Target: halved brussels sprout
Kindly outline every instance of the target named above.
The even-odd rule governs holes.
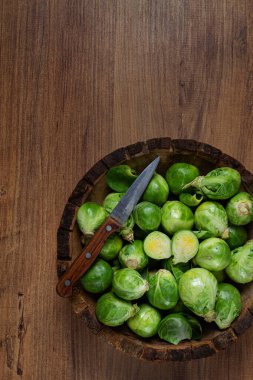
[[[230,264],[231,260],[231,254],[230,249],[227,243],[223,240],[219,238],[210,238],[205,240],[200,243],[198,252],[196,256],[195,255],[195,260],[196,264],[200,266],[211,271],[220,271],[226,268]]]
[[[217,291],[217,281],[214,275],[207,270],[202,268],[193,268],[183,274],[179,281],[179,293],[180,297],[185,305],[187,307],[194,313],[199,316],[203,317],[208,323],[214,320],[216,316],[214,309]]]
[[[233,285],[226,283],[219,283],[218,286],[217,298],[215,308],[216,313],[216,317],[215,322],[220,329],[224,329],[229,327],[234,320],[238,317],[241,311],[242,307],[242,302],[240,293]]]
[[[152,232],[145,238],[144,243],[144,250],[147,255],[151,258],[158,260],[168,258],[171,256],[171,241],[169,237],[163,233],[158,231],[153,231],[155,232]]]
[[[208,201],[203,203],[196,209],[195,214],[195,225],[198,230],[208,232],[214,237],[228,238],[228,221],[226,212],[223,206],[216,202],[212,202]],[[204,235],[207,236],[209,235]]]
[[[186,192],[184,193],[180,193],[179,198],[180,201],[186,205],[190,207],[195,207],[199,205],[202,201],[204,198],[204,197],[201,193],[197,192],[193,193]]]
[[[83,287],[86,291],[93,293],[100,293],[107,289],[111,284],[112,282],[113,275],[113,271],[110,265],[105,261],[101,259],[98,259],[91,267],[81,278],[80,280]]]
[[[127,268],[123,268],[125,269],[120,269],[115,272],[113,277],[112,284],[112,289],[115,294],[121,298],[125,300],[134,300],[138,299],[143,296],[144,293],[149,289],[149,285],[147,281],[135,270]]]
[[[119,252],[122,248],[123,244],[122,240],[118,235],[114,234],[110,236],[109,236],[102,248],[99,255],[101,257],[105,260],[109,261],[115,259],[118,255]]]
[[[184,273],[190,269],[191,269],[191,266],[189,262],[185,263],[183,263],[173,264],[173,260],[172,257],[163,261],[163,268],[171,272],[174,276],[177,282],[179,281],[179,280],[183,274]]]
[[[226,269],[226,273],[234,282],[244,284],[249,282],[253,280],[253,240],[249,240],[244,246],[234,249],[231,253],[232,257],[231,262]]]
[[[79,227],[81,231],[85,236],[90,237],[94,235],[94,233],[100,226],[105,220],[107,218],[108,214],[105,209],[101,206],[94,202],[87,202],[80,206],[80,207],[77,212],[77,222]]]
[[[245,227],[241,226],[232,226],[232,225],[228,227],[228,234],[229,236],[227,240],[226,238],[226,241],[232,250],[233,249],[242,246],[247,240],[247,232]]]
[[[178,231],[183,230],[191,230],[193,226],[194,222],[194,217],[191,209],[179,201],[167,201],[162,208],[162,218],[161,223],[165,231],[170,234],[173,234]]]
[[[169,167],[169,168],[166,173],[166,180],[168,184],[170,189],[174,194],[178,194],[181,193],[184,186],[195,179],[195,178],[199,176],[199,170],[196,166],[186,163],[176,163]]]
[[[119,165],[109,169],[106,176],[107,184],[111,189],[117,192],[122,193],[126,192],[131,185],[135,180],[137,178],[137,174],[135,170],[131,168],[127,165]]]
[[[125,267],[138,270],[145,268],[147,266],[149,259],[147,255],[145,253],[143,249],[143,242],[139,240],[135,240],[133,243],[125,245],[121,250],[119,254],[119,260],[122,266]]]
[[[153,306],[163,310],[169,310],[175,306],[179,298],[178,293],[178,289],[176,280],[170,272],[164,269],[159,269],[153,276],[149,278],[149,289],[147,293],[147,297],[149,301]]]
[[[161,320],[161,321],[158,328],[158,334],[160,338],[168,342],[176,345],[177,344],[183,340],[187,340],[186,339],[190,340],[192,337],[192,329],[190,324],[186,318],[180,313],[172,313]]]
[[[172,239],[172,254],[173,258],[172,260],[173,264],[184,263],[188,262],[190,260],[197,254],[199,246],[199,243],[197,238],[192,231],[186,230],[182,230],[175,233]]]
[[[238,225],[245,225],[252,221],[253,219],[253,196],[246,192],[240,192],[228,201],[226,208],[228,219],[231,224]]]
[[[153,203],[159,206],[163,205],[166,201],[168,197],[169,193],[169,188],[167,183],[165,179],[159,174],[155,173],[153,177],[149,183],[143,195],[143,200],[146,201]]]
[[[96,315],[99,321],[105,325],[110,326],[117,326],[121,325],[130,318],[134,316],[139,310],[138,306],[135,304],[133,305],[129,302],[123,300],[114,295],[111,291],[101,296],[98,300],[96,306]]]
[[[156,205],[150,202],[143,201],[136,205],[134,209],[133,214],[135,222],[138,226],[138,227],[144,231],[149,232],[156,230],[157,230],[161,222],[161,209]]]
[[[142,337],[146,338],[154,336],[157,332],[158,328],[158,326],[161,320],[161,316],[159,312],[154,308],[147,304],[143,304],[139,306],[139,310],[137,314],[133,317],[128,320],[127,323],[129,327],[133,332]]]
[[[109,193],[104,200],[103,205],[103,206],[108,213],[111,213],[116,206],[124,195],[124,193]],[[128,241],[131,242],[134,240],[133,228],[135,223],[134,224],[134,219],[132,215],[130,215],[130,216],[126,222],[121,228],[119,233],[122,237],[123,239]]]
[[[218,200],[227,199],[231,197],[236,194],[239,190],[241,182],[241,178],[240,174],[237,170],[227,167],[220,167],[222,168],[217,168],[208,173],[206,176],[200,176],[196,178],[188,184],[184,186],[183,190],[193,187],[200,191],[207,197],[210,199]]]

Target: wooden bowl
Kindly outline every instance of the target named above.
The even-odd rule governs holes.
[[[105,176],[108,169],[113,166],[127,162],[130,166],[140,171],[158,154],[161,158],[157,172],[164,174],[169,165],[175,162],[188,162],[197,165],[202,173],[206,173],[216,167],[227,166],[237,169],[242,177],[242,187],[247,191],[253,194],[253,176],[240,162],[209,145],[192,140],[172,140],[168,138],[157,138],[127,146],[119,149],[106,156],[94,165],[77,184],[66,205],[63,213],[57,235],[57,266],[58,276],[61,276],[68,267],[73,259],[81,252],[80,234],[76,222],[76,213],[80,205],[86,201],[93,201],[102,202],[109,190],[106,184]],[[79,317],[84,320],[88,327],[97,335],[103,337],[116,348],[141,359],[161,361],[180,361],[206,357],[224,349],[237,340],[240,335],[251,326],[253,319],[253,284],[241,286],[241,292],[243,300],[243,308],[241,314],[234,322],[231,327],[223,331],[217,329],[213,323],[204,325],[204,333],[202,339],[198,341],[183,342],[175,346],[155,338],[145,340],[135,335],[125,326],[111,328],[103,325],[96,320],[95,309],[96,297],[87,293],[79,286],[75,287],[71,302],[74,313]]]

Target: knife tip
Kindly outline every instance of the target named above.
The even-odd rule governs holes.
[[[152,162],[153,165],[157,167],[160,161],[160,156],[157,156]]]

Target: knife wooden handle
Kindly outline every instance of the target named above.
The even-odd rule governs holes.
[[[88,244],[81,253],[74,261],[68,269],[60,279],[57,285],[56,289],[58,294],[63,297],[68,297],[72,295],[73,286],[88,269],[95,260],[99,254],[105,242],[109,236],[120,228],[121,226],[116,220],[109,216],[104,223],[100,227],[92,238]]]

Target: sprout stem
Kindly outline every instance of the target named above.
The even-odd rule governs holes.
[[[198,189],[199,190],[201,190],[201,184],[202,180],[206,177],[202,176],[199,176],[194,179],[194,180],[187,184],[181,189],[184,190],[190,187],[194,187]]]
[[[225,240],[229,238],[229,228],[226,228],[221,235],[221,238]]]
[[[137,304],[133,304],[133,308],[131,309],[130,316],[131,317],[135,316],[139,311],[140,309]]]
[[[131,242],[135,241],[134,240],[134,234],[132,228],[129,228],[123,227],[120,232],[120,234],[124,240]]]
[[[205,321],[210,322],[214,321],[216,318],[216,314],[214,310],[212,310],[208,312],[204,317]]]

